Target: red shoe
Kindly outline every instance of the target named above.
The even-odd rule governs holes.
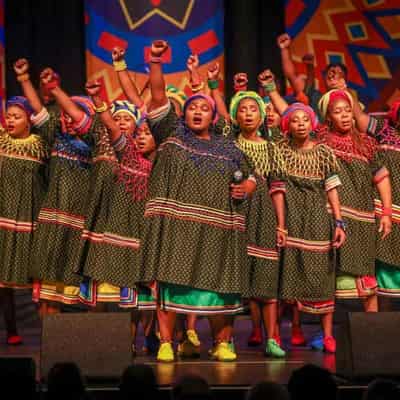
[[[280,347],[282,347],[281,337],[278,335],[274,335],[273,339],[274,339],[279,346]]]
[[[324,337],[323,342],[324,347],[324,351],[328,353],[335,353],[336,351],[336,341],[333,336],[326,336],[328,337]]]
[[[7,339],[7,344],[10,345],[18,345],[22,344],[22,337],[18,335],[9,335]]]
[[[248,340],[248,346],[253,347],[261,345],[263,341],[262,333],[262,329],[260,328],[254,328]]]
[[[306,344],[306,341],[301,328],[299,327],[293,327],[292,329],[291,344],[295,346],[301,346]]]

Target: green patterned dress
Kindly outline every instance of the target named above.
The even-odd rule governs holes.
[[[79,286],[81,279],[75,272],[78,261],[78,250],[84,222],[84,200],[88,195],[91,160],[91,147],[90,134],[81,139],[61,132],[61,127],[57,110],[53,111],[49,115],[46,121],[36,128],[37,132],[51,144],[51,156],[49,164],[49,187],[41,207],[38,218],[37,228],[34,235],[34,243],[32,253],[32,263],[31,274],[35,281],[33,295],[34,301],[46,300],[70,304],[79,303]]]
[[[0,261],[0,285],[13,288],[24,287],[30,284],[30,268],[32,260],[32,253],[33,235],[39,210],[47,187],[47,166],[48,152],[47,143],[38,136],[31,134],[28,138],[22,139],[13,138],[5,132],[1,130],[0,135]]]
[[[337,257],[337,281],[336,296],[340,298],[354,298],[367,297],[375,294],[377,290],[377,282],[375,276],[375,264],[377,229],[374,208],[374,180],[379,179],[384,176],[388,175],[388,171],[384,165],[380,156],[376,151],[376,141],[364,134],[359,134],[357,143],[351,135],[342,135],[334,132],[322,131],[319,139],[333,150],[338,160],[340,168],[339,175],[342,185],[339,189],[342,216],[347,225],[347,236],[345,244],[340,248]]]
[[[277,221],[271,198],[271,194],[276,191],[284,191],[284,183],[280,180],[284,173],[283,161],[275,144],[266,140],[258,141],[251,141],[246,139],[240,134],[236,141],[237,145],[247,157],[257,177],[257,188],[250,201],[249,214],[247,218],[247,233],[248,239],[247,252],[249,257],[251,276],[249,297],[276,302],[278,297],[279,269],[279,255],[276,243],[276,231]]]
[[[334,251],[332,247],[333,233],[333,220],[326,209],[327,199],[327,192],[341,185],[338,175],[338,164],[332,151],[325,145],[315,144],[313,148],[305,150],[298,149],[293,146],[290,140],[283,140],[277,144],[285,163],[285,170],[287,178],[286,189],[286,217],[288,233],[286,246],[283,251],[281,259],[280,298],[289,301],[295,301],[301,311],[317,314],[322,314],[333,311],[334,307],[335,285],[335,274]]]
[[[81,244],[81,260],[79,273],[84,276],[80,292],[81,302],[94,307],[99,302],[113,302],[124,308],[137,307],[141,309],[155,309],[155,303],[148,288],[137,285],[139,278],[140,248],[140,229],[142,225],[145,199],[147,188],[147,181],[151,168],[151,162],[143,159],[133,150],[135,146],[132,138],[127,138],[126,146],[121,151],[121,159],[118,163],[117,155],[110,141],[107,130],[103,126],[96,137],[96,153],[89,191],[91,195],[88,199],[86,206],[86,222]]]
[[[210,140],[203,140],[197,137],[179,121],[173,109],[168,105],[155,118],[154,113],[150,117],[151,129],[156,141],[160,143],[150,179],[149,192],[149,199],[146,204],[143,236],[141,281],[156,281],[158,285],[158,301],[163,309],[186,313],[210,314],[221,313],[236,313],[242,310],[241,296],[249,292],[249,271],[247,257],[246,217],[248,213],[248,201],[233,201],[230,195],[230,186],[235,171],[241,170],[245,177],[249,174],[249,166],[242,152],[229,140],[220,135],[211,134]]]
[[[384,159],[385,164],[389,171],[392,184],[392,231],[388,237],[381,241],[378,236],[376,263],[376,275],[378,283],[378,294],[389,297],[400,297],[400,189],[400,135],[398,130],[391,126],[387,120],[383,119],[378,119],[371,117],[368,129],[368,133],[377,139],[378,143],[378,152]],[[375,210],[378,217],[382,215],[382,204],[376,195],[375,204]]]

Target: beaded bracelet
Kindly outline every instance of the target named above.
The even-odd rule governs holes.
[[[208,86],[211,90],[216,89],[219,87],[219,81],[217,80],[208,80]]]
[[[30,75],[27,73],[25,73],[17,76],[17,80],[20,82],[28,81],[30,79]]]
[[[191,88],[192,92],[197,92],[201,91],[204,87],[204,82],[202,82],[196,85],[192,85]]]
[[[102,102],[102,105],[98,107],[95,107],[96,114],[97,113],[102,113],[108,110],[108,105],[104,102]]]
[[[121,71],[123,71],[127,69],[127,65],[125,60],[121,60],[119,61],[115,61],[113,62],[114,70],[118,72]]]
[[[283,228],[277,227],[276,226],[276,231],[279,232],[284,233],[282,234],[288,235],[288,230]]]
[[[271,83],[267,83],[263,85],[264,90],[268,92],[271,92],[276,90],[276,86],[275,82],[269,82]]]
[[[381,215],[383,216],[387,216],[392,217],[392,210],[391,206],[390,208],[383,207],[382,210],[382,211]]]
[[[340,228],[341,229],[345,232],[346,232],[347,226],[346,222],[343,220],[335,219],[335,222],[334,223],[336,228]]]
[[[161,57],[157,56],[153,56],[153,54],[150,58],[150,62],[153,63],[161,63],[162,60]]]

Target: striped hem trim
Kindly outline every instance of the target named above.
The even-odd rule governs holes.
[[[387,151],[393,151],[400,152],[400,148],[399,146],[395,146],[386,144],[380,144],[382,145],[378,145],[378,150]]]
[[[328,300],[330,301],[319,301],[313,302],[301,301],[297,301],[298,308],[300,311],[312,314],[320,315],[321,314],[333,313],[335,309],[335,304],[333,300]]]
[[[32,114],[31,118],[30,116],[30,120],[33,126],[40,128],[43,124],[49,120],[50,116],[46,108],[44,107],[43,106],[39,113],[35,114]]]
[[[206,152],[202,152],[186,145],[180,140],[178,138],[174,137],[170,137],[162,143],[159,147],[158,151],[162,151],[165,146],[169,144],[173,144],[185,150],[186,151],[197,155],[210,157],[216,159],[221,160],[230,161],[233,159],[228,157],[211,154]]]
[[[273,193],[277,192],[281,192],[286,193],[286,183],[282,181],[273,181],[270,185],[269,193],[270,195]]]
[[[113,163],[117,162],[117,161],[116,157],[112,156],[109,156],[103,155],[101,156],[95,157],[92,159],[93,163],[96,163],[101,161],[105,161]]]
[[[50,301],[64,304],[69,305],[73,305],[80,304],[80,299],[78,295],[74,296],[75,295],[71,295],[61,294],[51,290],[47,290],[42,288],[40,291],[39,295],[39,299],[33,297],[33,301],[37,302],[41,300]]]
[[[66,159],[74,161],[78,161],[89,165],[90,163],[91,165],[91,161],[90,159],[86,157],[82,157],[74,155],[68,154],[70,153],[54,150],[51,152],[51,156],[54,157]]]
[[[400,288],[396,289],[391,289],[378,287],[377,294],[380,296],[387,297],[400,298]]]
[[[138,250],[140,246],[140,240],[135,238],[130,238],[113,234],[108,232],[102,233],[95,233],[84,229],[82,234],[81,239],[90,241],[97,244],[109,244],[118,247],[126,248],[130,248],[134,250]]]
[[[148,120],[153,124],[158,122],[169,113],[171,106],[171,104],[169,100],[165,105],[159,107],[149,112],[147,115]]]
[[[0,282],[0,288],[4,288],[21,289],[30,289],[32,288],[32,284],[20,284],[9,282]]]
[[[373,182],[376,184],[380,182],[385,178],[389,176],[390,174],[387,168],[386,167],[382,167],[374,173]]]
[[[0,229],[11,231],[24,233],[28,233],[32,232],[36,228],[36,224],[32,222],[25,222],[4,218],[0,218]]]
[[[325,191],[327,192],[341,185],[342,184],[338,175],[332,175],[332,176],[325,180]]]
[[[201,223],[218,227],[223,229],[245,231],[245,217],[239,214],[233,214],[216,209],[176,201],[163,198],[157,198],[147,202],[144,215],[146,217],[161,216],[184,220]]]
[[[254,245],[248,245],[247,248],[247,254],[254,257],[276,261],[280,260],[279,259],[279,255],[277,250],[261,247]]]
[[[286,245],[287,248],[296,248],[301,250],[314,252],[321,253],[326,253],[330,251],[332,247],[331,241],[314,241],[297,238],[292,237],[288,236],[287,238]]]
[[[400,206],[395,204],[392,204],[392,222],[395,223],[399,224],[400,222]],[[375,214],[377,217],[381,217],[382,216],[382,212],[383,206],[381,200],[377,199],[374,200],[375,208]]]
[[[22,160],[35,162],[42,165],[46,164],[42,159],[34,158],[36,157],[31,157],[27,155],[14,154],[6,153],[0,151],[0,155],[3,157],[13,159],[17,159]]]
[[[38,222],[65,226],[74,229],[79,230],[83,230],[85,217],[68,213],[58,210],[54,209],[42,208],[39,213]]]
[[[122,164],[120,164],[119,167],[122,171],[125,171],[133,175],[137,176],[148,177],[150,176],[150,172],[145,172],[142,170],[131,168],[128,167]]]
[[[368,212],[370,211],[363,211],[345,206],[341,205],[341,211],[342,217],[346,217],[350,219],[359,221],[361,222],[374,223],[376,222],[375,217],[375,213],[374,211]],[[332,214],[332,210],[330,206],[328,205],[327,204],[327,209],[330,214]]]
[[[236,314],[242,312],[244,309],[243,305],[225,306],[206,307],[196,306],[191,306],[178,304],[168,303],[163,303],[161,308],[167,311],[171,311],[179,313],[190,314],[192,313],[202,315],[225,314]]]

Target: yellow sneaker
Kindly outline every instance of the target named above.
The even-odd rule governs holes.
[[[157,354],[157,361],[164,362],[173,362],[174,360],[174,354],[172,346],[173,345],[169,342],[163,342],[165,343],[161,343]]]
[[[226,362],[235,361],[237,358],[237,354],[233,351],[232,351],[231,347],[228,342],[221,342],[217,344],[216,344],[214,348],[212,349],[211,354],[211,358],[216,360],[219,361]]]
[[[200,347],[201,343],[195,330],[187,330],[186,333],[188,341],[194,346],[196,347]]]

